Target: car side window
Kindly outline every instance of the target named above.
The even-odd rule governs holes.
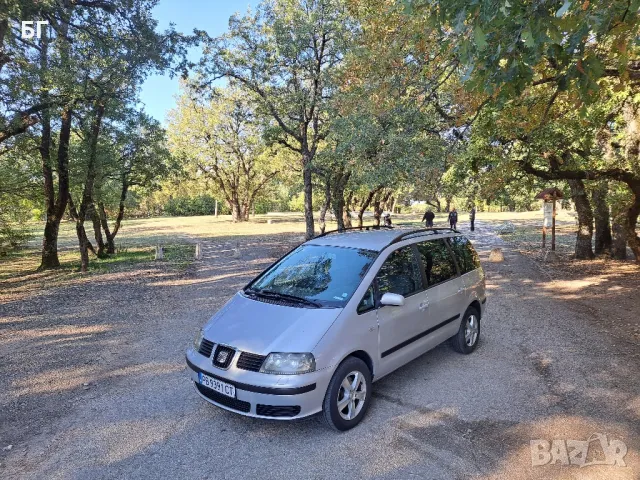
[[[417,246],[422,261],[422,265],[425,271],[428,287],[436,285],[455,277],[457,274],[456,266],[449,250],[444,241],[440,240],[433,240],[419,243]]]
[[[407,246],[394,251],[386,260],[380,269],[376,277],[380,294],[389,293],[394,293],[402,295],[406,297],[422,289],[422,277],[420,272],[411,246]]]
[[[480,261],[477,253],[469,240],[462,236],[457,236],[448,239],[457,259],[461,270],[461,274],[464,274],[474,270],[480,267]]]
[[[374,309],[375,308],[375,304],[374,289],[372,284],[367,290],[364,295],[357,307],[357,314],[361,314]]]

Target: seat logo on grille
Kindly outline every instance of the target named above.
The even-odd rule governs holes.
[[[227,361],[229,354],[229,352],[224,350],[219,352],[216,358],[216,362],[223,364]]]

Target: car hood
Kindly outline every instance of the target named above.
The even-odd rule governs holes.
[[[205,338],[211,341],[228,345],[243,351],[264,355],[274,352],[311,352],[315,346],[343,309],[307,308],[300,308],[270,304],[248,298],[238,292],[229,302],[213,316],[204,328]]]

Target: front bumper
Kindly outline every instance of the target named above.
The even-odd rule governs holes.
[[[247,416],[269,419],[286,420],[302,418],[320,412],[325,394],[332,373],[327,369],[301,375],[273,375],[242,370],[235,367],[235,358],[228,370],[223,370],[215,367],[210,359],[191,349],[187,352],[186,360],[195,389],[202,398],[221,408]],[[236,399],[227,397],[199,384],[198,376],[200,372],[233,385],[236,390]]]

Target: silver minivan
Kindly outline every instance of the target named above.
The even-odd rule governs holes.
[[[454,350],[466,354],[473,352],[479,341],[481,319],[485,310],[485,280],[478,256],[468,239],[456,231],[445,229],[402,230],[397,228],[365,228],[325,234],[304,243],[273,264],[229,300],[200,331],[186,357],[195,388],[204,399],[224,409],[254,417],[274,419],[297,419],[321,412],[329,425],[338,430],[349,430],[361,421],[370,403],[373,383],[448,339]]]

